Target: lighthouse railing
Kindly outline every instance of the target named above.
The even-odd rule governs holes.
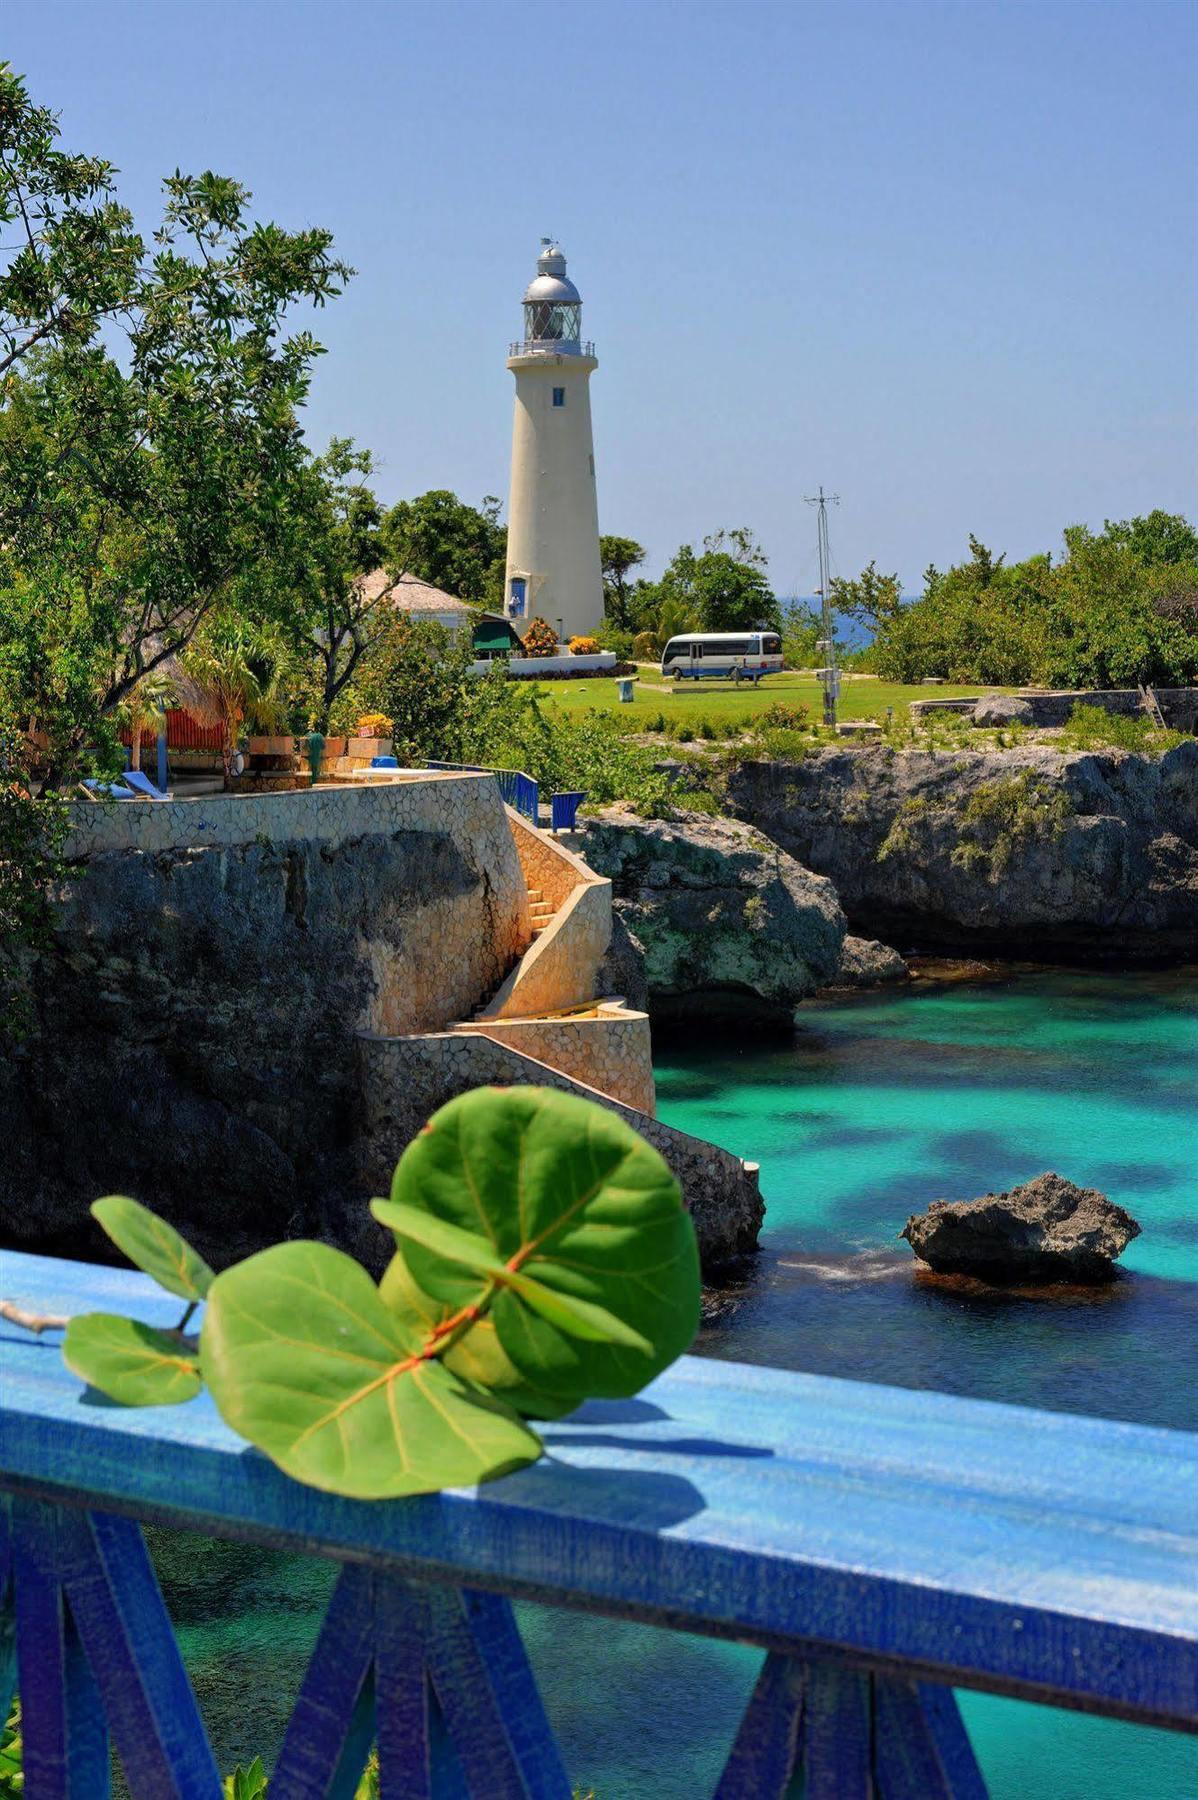
[[[54,1329],[36,1337],[0,1320],[0,1676],[18,1677],[29,1800],[105,1800],[112,1734],[134,1799],[220,1800],[220,1773],[142,1532],[143,1523],[315,1555],[338,1567],[332,1597],[275,1764],[270,1792],[305,1800],[352,1795],[372,1741],[378,1743],[380,1793],[481,1800],[570,1800],[570,1782],[511,1603],[524,1600],[756,1646],[765,1654],[716,1791],[719,1800],[780,1800],[797,1774],[809,1799],[982,1800],[986,1789],[952,1690],[975,1689],[1188,1732],[1198,1730],[1198,1435],[686,1356],[632,1400],[592,1403],[539,1429],[549,1454],[535,1466],[481,1487],[392,1502],[352,1501],[296,1484],[224,1425],[206,1393],[184,1405],[140,1410],[105,1404],[66,1368]],[[104,1305],[162,1328],[175,1322],[179,1303],[137,1272],[5,1253],[5,1291],[38,1313],[68,1315]],[[686,1755],[686,1699],[678,1707],[679,1755]]]

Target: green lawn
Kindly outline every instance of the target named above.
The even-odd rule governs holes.
[[[822,699],[819,683],[810,676],[788,673],[767,676],[755,687],[720,679],[692,682],[663,681],[659,673],[642,670],[635,686],[632,704],[619,704],[615,680],[609,676],[544,684],[541,695],[551,704],[569,714],[606,707],[634,729],[643,729],[661,713],[668,720],[684,720],[695,728],[705,718],[715,725],[747,723],[777,701],[796,708],[805,704],[813,722],[821,717]],[[837,713],[840,719],[874,718],[884,723],[887,707],[893,707],[896,719],[905,719],[911,699],[945,698],[994,691],[980,684],[911,686],[884,682],[872,677],[844,677]]]

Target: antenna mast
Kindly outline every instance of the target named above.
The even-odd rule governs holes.
[[[839,672],[837,668],[833,617],[830,592],[830,556],[827,521],[827,505],[839,505],[839,495],[825,495],[821,484],[817,496],[805,498],[806,503],[817,507],[817,530],[820,576],[821,615],[823,635],[816,645],[823,652],[824,664],[817,672],[823,687],[823,724],[834,728],[836,722],[836,706],[840,685]]]

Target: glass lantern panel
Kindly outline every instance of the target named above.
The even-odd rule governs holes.
[[[525,337],[527,341],[578,341],[580,336],[580,305],[576,303],[531,302],[525,304]]]

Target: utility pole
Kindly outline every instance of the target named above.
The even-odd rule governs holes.
[[[830,553],[828,539],[827,504],[839,505],[839,495],[825,496],[821,483],[817,496],[805,497],[806,503],[817,507],[817,525],[822,625],[823,635],[816,646],[824,652],[824,666],[817,671],[823,687],[823,724],[834,728],[836,722],[836,707],[840,683],[836,660],[833,616],[830,593]]]

